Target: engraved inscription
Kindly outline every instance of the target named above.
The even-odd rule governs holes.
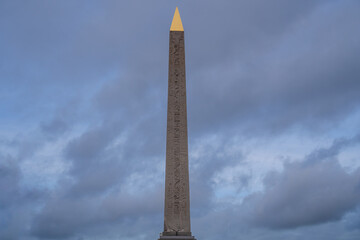
[[[170,32],[169,61],[168,103],[167,131],[166,154],[165,204],[164,228],[164,232],[186,232],[190,233],[189,176],[188,171],[188,150],[187,127],[186,94],[185,65],[184,36],[184,32]]]

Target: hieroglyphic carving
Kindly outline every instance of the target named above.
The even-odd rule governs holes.
[[[178,31],[170,31],[169,61],[168,103],[167,132],[166,155],[166,169],[165,192],[165,207],[164,234],[168,233],[171,234],[176,233],[190,234],[190,215],[189,192],[188,154],[187,123],[186,96],[185,61],[184,36],[184,32]]]

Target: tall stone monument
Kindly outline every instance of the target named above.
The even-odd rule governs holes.
[[[188,159],[187,113],[186,98],[185,56],[184,33],[183,27],[178,9],[176,9],[170,30],[169,53],[168,93],[167,124],[166,161],[165,196],[164,219],[164,230],[160,237],[160,240],[195,240],[191,233],[190,222],[189,178]]]

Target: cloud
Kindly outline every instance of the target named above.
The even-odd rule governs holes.
[[[71,166],[67,174],[60,179],[55,189],[53,189],[43,208],[35,215],[31,225],[31,232],[34,237],[45,239],[60,239],[73,237],[87,232],[94,228],[108,224],[122,225],[128,219],[134,222],[140,222],[145,213],[149,218],[158,216],[162,210],[163,186],[159,184],[161,178],[154,161],[147,160],[142,163],[137,158],[146,159],[152,147],[147,145],[153,143],[151,138],[146,131],[136,136],[137,130],[145,127],[148,122],[145,118],[130,138],[123,136],[124,132],[119,122],[112,123],[106,122],[99,126],[90,128],[81,134],[70,139],[64,149],[64,156]],[[137,138],[147,141],[136,141]],[[148,176],[137,179],[138,176],[144,176]],[[144,203],[144,198],[149,201]],[[142,187],[142,191],[136,191]]]
[[[21,173],[18,162],[10,156],[6,156],[0,155],[0,217],[0,237],[3,239],[18,239],[19,236],[28,236],[28,229],[24,228],[31,219],[36,209],[33,209],[38,206],[39,200],[43,198],[43,193],[33,189],[26,189],[21,186]]]
[[[251,195],[245,199],[242,207],[248,214],[246,219],[250,221],[254,226],[271,228],[276,229],[285,229],[318,224],[340,220],[344,215],[358,206],[360,199],[360,171],[359,169],[352,173],[347,173],[339,164],[336,158],[340,149],[350,145],[359,144],[359,136],[352,139],[335,141],[330,148],[317,150],[310,154],[304,161],[285,164],[283,172],[269,174],[264,180],[266,188],[263,192]]]
[[[360,33],[356,24],[359,20],[358,1],[319,0],[291,1],[284,0],[228,1],[211,1],[184,1],[178,2],[186,33],[188,106],[192,221],[194,234],[200,239],[236,238],[275,239],[302,239],[315,236],[319,239],[357,239],[357,220],[359,170],[347,174],[337,162],[337,155],[356,140],[348,138],[355,131],[346,121],[354,117],[359,110],[359,45]],[[0,239],[10,239],[156,239],[162,227],[166,125],[167,66],[168,56],[168,31],[176,2],[165,1],[110,1],[101,2],[43,2],[1,1],[0,6],[0,79],[1,83],[0,130],[0,191],[0,221]],[[249,168],[247,154],[256,151],[257,143],[281,139],[293,146],[301,142],[292,140],[309,134],[309,144],[316,148],[339,136],[344,136],[330,147],[317,150],[296,162],[286,163],[282,172],[269,174],[265,181],[264,193],[251,194],[262,185],[256,182],[260,171]],[[229,190],[216,182],[217,176],[240,166],[246,174],[230,176]],[[225,201],[217,195],[234,189],[235,193]],[[268,150],[268,166],[273,163],[276,153]],[[281,164],[290,158],[284,157],[275,164]],[[352,131],[344,131],[340,126],[344,125]]]
[[[336,1],[318,5],[303,5],[309,7],[286,20],[288,27],[281,29],[282,25],[271,25],[270,32],[257,32],[252,35],[258,42],[242,45],[242,39],[250,37],[243,32],[242,28],[235,26],[230,27],[231,31],[208,38],[213,39],[219,39],[219,35],[237,41],[226,46],[234,50],[233,54],[227,54],[228,59],[224,58],[202,71],[200,67],[195,71],[190,71],[189,80],[189,117],[191,121],[189,125],[195,132],[201,131],[206,132],[210,129],[222,131],[227,128],[237,127],[250,136],[269,133],[282,132],[292,127],[297,126],[314,131],[322,131],[334,125],[345,116],[357,108],[359,100],[358,96],[359,86],[357,79],[360,74],[356,66],[359,54],[353,54],[360,50],[356,43],[360,37],[360,32],[351,27],[352,23],[358,21],[358,16],[351,4],[339,5]],[[278,8],[274,13],[270,11],[265,13],[272,16],[268,19],[270,25],[282,14],[285,5],[279,4]],[[199,44],[196,48],[206,53],[205,48]],[[219,55],[213,54],[212,59],[216,59]],[[243,45],[245,50],[236,50]],[[215,48],[209,45],[207,49]],[[240,24],[248,23],[243,20]],[[237,27],[242,30],[236,31]],[[263,28],[265,23],[261,22]]]

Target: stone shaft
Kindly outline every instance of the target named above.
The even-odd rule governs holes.
[[[189,181],[188,158],[187,114],[186,95],[185,56],[184,31],[170,31],[169,56],[168,97],[167,122],[166,160],[165,198],[164,221],[164,229],[163,236],[191,236],[190,221]]]

